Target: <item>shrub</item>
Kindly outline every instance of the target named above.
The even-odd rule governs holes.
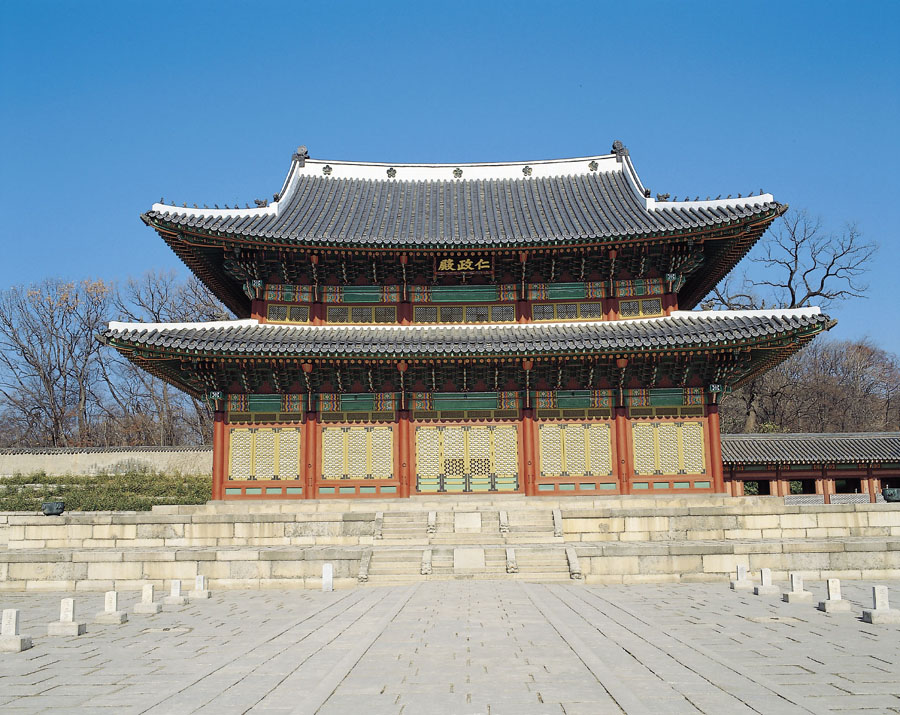
[[[147,511],[157,504],[203,504],[211,498],[211,480],[209,476],[130,472],[121,474],[93,476],[74,476],[18,475],[0,480],[0,511],[39,511],[44,501],[64,501],[66,511]]]

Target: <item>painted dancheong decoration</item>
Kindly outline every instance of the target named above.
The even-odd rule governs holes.
[[[253,208],[190,208],[159,202],[141,217],[239,319],[208,324],[111,324],[102,339],[141,366],[215,408],[213,499],[291,499],[511,492],[533,495],[725,492],[717,405],[722,394],[782,361],[832,324],[818,309],[718,312],[692,310],[787,208],[768,194],[732,199],[667,201],[643,187],[626,148],[617,141],[609,154],[553,161],[428,165],[313,160],[304,146],[294,153],[287,178],[272,200],[255,200]]]

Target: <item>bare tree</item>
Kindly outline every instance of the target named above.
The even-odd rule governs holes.
[[[840,300],[864,297],[867,287],[863,281],[877,249],[874,243],[865,241],[856,227],[851,224],[838,234],[827,232],[819,219],[813,218],[805,211],[784,214],[751,255],[748,269],[738,276],[729,276],[717,286],[703,305],[706,309],[800,308],[814,305],[825,308]],[[790,391],[795,401],[803,398],[791,389],[789,373],[795,363],[789,362],[753,380],[726,398],[732,416],[737,412],[743,415],[741,431],[752,432],[782,424],[768,421],[775,415],[771,409],[767,411],[768,417],[761,420],[759,414],[763,401],[772,404],[783,399],[786,392]]]
[[[105,322],[111,290],[109,285],[101,281],[66,282],[59,280],[49,280],[31,287],[13,287],[0,293],[0,394],[3,398],[5,417],[17,427],[11,431],[17,443],[32,445],[48,444],[55,446],[91,443],[93,422],[104,395],[97,393],[100,351],[95,335]]]
[[[824,230],[820,219],[811,217],[806,211],[785,214],[765,236],[758,249],[750,256],[751,268],[738,278],[729,276],[716,287],[703,307],[737,309],[774,307],[781,308],[796,308],[814,305],[826,308],[840,299],[864,297],[868,287],[862,280],[868,270],[877,250],[875,243],[864,241],[856,225],[849,225],[838,235]]]

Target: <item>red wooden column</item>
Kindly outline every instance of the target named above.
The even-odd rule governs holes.
[[[398,475],[400,482],[399,496],[402,498],[408,498],[411,492],[410,455],[411,450],[410,439],[410,431],[409,411],[405,409],[398,410],[397,431],[397,456],[399,461],[398,470]]]
[[[313,499],[316,495],[316,485],[318,466],[318,448],[319,440],[317,416],[316,411],[308,411],[306,415],[303,444],[303,462],[304,470],[303,481],[303,499]]]
[[[211,496],[212,500],[222,500],[224,496],[224,487],[227,474],[227,459],[228,455],[227,434],[225,423],[225,410],[215,410],[214,414],[213,437],[212,491]]]
[[[537,495],[536,478],[537,469],[536,460],[535,439],[534,407],[524,407],[522,411],[522,418],[521,423],[524,473],[523,477],[525,496],[533,496]]]
[[[724,483],[723,466],[721,446],[721,436],[718,404],[710,404],[707,409],[707,418],[708,436],[710,448],[710,471],[712,479],[714,491],[717,493],[724,493],[725,489]]]
[[[626,408],[623,406],[619,406],[614,409],[615,415],[615,421],[614,425],[617,463],[616,470],[620,494],[631,494],[629,467],[630,462],[629,455],[627,434],[628,426],[628,420],[626,414]]]

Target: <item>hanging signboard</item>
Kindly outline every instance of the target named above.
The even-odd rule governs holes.
[[[440,274],[475,273],[491,273],[493,268],[491,257],[475,255],[464,256],[444,257],[439,257],[435,259],[435,273]]]

